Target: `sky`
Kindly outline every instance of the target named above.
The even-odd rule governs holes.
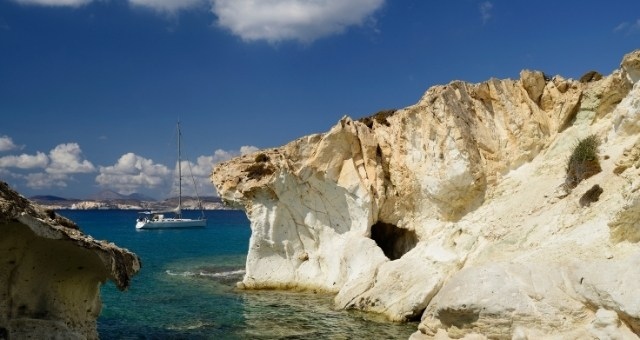
[[[176,123],[182,124],[184,169],[191,169],[200,195],[216,195],[208,177],[214,164],[241,154],[282,145],[309,134],[326,132],[345,115],[357,119],[385,109],[402,108],[416,103],[429,87],[459,80],[475,83],[494,78],[519,78],[520,70],[529,69],[576,79],[591,69],[607,75],[618,68],[624,54],[640,47],[640,0],[591,1],[457,0],[441,1],[407,0],[0,0],[0,178],[26,197],[48,195],[84,199],[106,188],[123,194],[140,193],[160,199],[175,195]]]

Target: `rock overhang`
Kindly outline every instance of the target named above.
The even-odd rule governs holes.
[[[33,204],[13,190],[4,182],[0,182],[0,243],[1,264],[0,287],[5,287],[0,295],[0,328],[4,330],[8,337],[39,337],[43,336],[97,338],[96,321],[101,310],[100,287],[106,280],[112,280],[120,290],[125,290],[129,285],[132,277],[140,270],[141,262],[136,255],[111,243],[96,240],[82,233],[75,223],[49,210],[45,210]]]

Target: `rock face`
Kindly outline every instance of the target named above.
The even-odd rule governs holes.
[[[336,306],[385,314],[390,320],[422,320],[413,338],[486,338],[511,339],[636,338],[640,332],[640,131],[640,49],[624,56],[620,69],[607,76],[589,76],[580,81],[555,76],[549,80],[542,72],[522,71],[518,80],[491,80],[478,84],[455,82],[429,89],[417,104],[394,112],[384,112],[356,122],[346,116],[327,133],[304,137],[281,147],[238,158],[216,166],[211,177],[222,198],[245,209],[251,222],[252,233],[243,286],[247,288],[320,289],[336,293]],[[567,161],[577,141],[591,135],[598,136],[601,171],[570,188],[565,185]]]
[[[4,182],[0,183],[0,339],[97,339],[96,321],[101,310],[100,285],[110,278],[122,290],[128,288],[131,277],[140,270],[140,261],[136,255],[111,243],[95,240],[83,234],[74,223],[50,211],[39,208],[11,189]]]

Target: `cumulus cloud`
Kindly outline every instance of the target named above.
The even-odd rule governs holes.
[[[160,12],[173,13],[185,9],[192,8],[205,3],[205,1],[201,0],[129,0],[129,3],[135,6],[146,7]]]
[[[240,149],[240,153],[241,155],[250,154],[259,151],[260,149],[254,146],[242,146]]]
[[[77,143],[69,143],[67,144],[60,144],[50,151],[48,156],[42,152],[38,152],[34,155],[25,154],[17,155],[11,155],[0,157],[0,168],[11,168],[28,169],[43,168],[47,173],[54,174],[63,174],[87,173],[95,171],[95,168],[91,162],[82,159],[82,151]]]
[[[87,160],[82,160],[82,151],[77,143],[68,143],[66,144],[61,144],[57,146],[49,152],[50,164],[46,169],[46,173],[59,174],[90,173],[96,170],[94,165]]]
[[[217,164],[217,163],[226,161],[238,156],[253,153],[259,151],[260,149],[254,146],[242,146],[239,151],[230,151],[219,149],[215,150],[212,159],[213,164]]]
[[[273,43],[288,40],[294,40],[302,42],[311,42],[322,37],[341,33],[351,26],[361,25],[372,17],[374,13],[384,5],[385,0],[262,0],[258,1],[254,0],[126,0],[132,7],[147,8],[162,13],[173,14],[181,10],[193,8],[204,8],[211,3],[211,11],[217,18],[218,25],[247,41],[265,40]],[[97,0],[11,0],[19,4],[55,7],[77,7],[89,4]]]
[[[165,190],[164,194],[171,196],[177,195],[177,168],[155,163],[151,160],[132,153],[128,153],[121,156],[113,166],[99,166],[99,174],[94,180],[102,187],[114,189],[123,194],[129,194],[138,192],[142,189],[161,189]],[[215,190],[210,180],[211,173],[215,164],[243,154],[255,152],[260,149],[253,146],[243,146],[237,151],[216,150],[211,156],[199,156],[194,162],[184,160],[180,163],[183,177],[183,195],[216,195]]]
[[[35,189],[41,189],[55,187],[63,188],[67,186],[67,181],[72,179],[71,175],[81,173],[87,173],[95,171],[95,167],[88,161],[82,159],[82,152],[77,143],[69,143],[67,144],[60,144],[50,151],[48,155],[42,152],[38,152],[33,155],[27,154],[15,155],[11,155],[0,157],[0,169],[5,169],[3,172],[15,178],[23,179],[28,187]],[[14,173],[5,168],[12,168],[21,169],[22,171]],[[29,172],[35,170],[39,172]]]
[[[195,163],[187,161],[181,161],[181,169],[183,176],[183,195],[213,195],[214,191],[213,186],[209,179],[214,165],[217,163],[214,156],[200,156]],[[170,195],[177,195],[176,189],[174,188]]]
[[[67,182],[69,179],[68,175],[64,174],[38,173],[32,173],[24,176],[26,183],[29,188],[36,189],[45,189],[53,187],[63,188],[67,187]]]
[[[12,0],[15,2],[26,5],[36,5],[58,7],[62,7],[66,6],[71,7],[76,7],[90,3],[93,0]]]
[[[481,3],[479,7],[483,23],[486,23],[492,17],[492,13],[493,5],[491,2],[487,1]]]
[[[360,25],[384,4],[384,0],[318,0],[314,1],[302,0],[213,0],[212,12],[218,17],[218,25],[227,29],[244,40],[249,41],[265,40],[271,42],[277,42],[287,40],[295,40],[303,42],[309,42],[322,37],[342,33],[348,26]]]
[[[0,136],[0,152],[8,151],[19,148],[18,147],[18,146],[14,144],[14,143],[11,137],[5,136]]]
[[[156,164],[151,160],[137,155],[133,153],[127,153],[120,157],[114,166],[102,166],[98,168],[100,173],[95,180],[101,186],[115,189],[124,194],[130,194],[135,192],[142,188],[157,188],[166,185],[168,179],[173,172],[165,166],[161,164]]]
[[[259,148],[252,146],[242,146],[239,151],[229,151],[217,149],[212,156],[202,156],[198,157],[195,163],[183,161],[181,170],[185,179],[189,180],[193,179],[195,185],[189,185],[183,186],[183,195],[192,195],[196,194],[203,195],[216,195],[214,187],[210,180],[210,176],[214,166],[218,163],[229,160],[240,155],[249,154],[258,151]],[[173,192],[171,193],[175,195],[177,193]]]
[[[27,169],[42,168],[46,168],[49,163],[49,159],[45,153],[38,152],[34,155],[25,154],[17,155],[11,155],[0,157],[0,168],[12,168]]]

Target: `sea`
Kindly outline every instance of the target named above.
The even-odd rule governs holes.
[[[333,306],[333,296],[325,293],[266,290],[255,291],[236,289],[236,283],[242,280],[250,235],[250,224],[243,211],[233,210],[214,210],[205,212],[208,221],[207,228],[151,230],[135,230],[136,210],[60,210],[58,213],[76,222],[84,233],[98,239],[112,242],[137,254],[143,266],[126,291],[120,292],[110,280],[101,287],[102,311],[97,322],[100,339],[407,339],[417,328],[417,323],[392,323],[375,314],[355,311],[336,310]],[[186,212],[186,217],[197,217],[199,212]]]

